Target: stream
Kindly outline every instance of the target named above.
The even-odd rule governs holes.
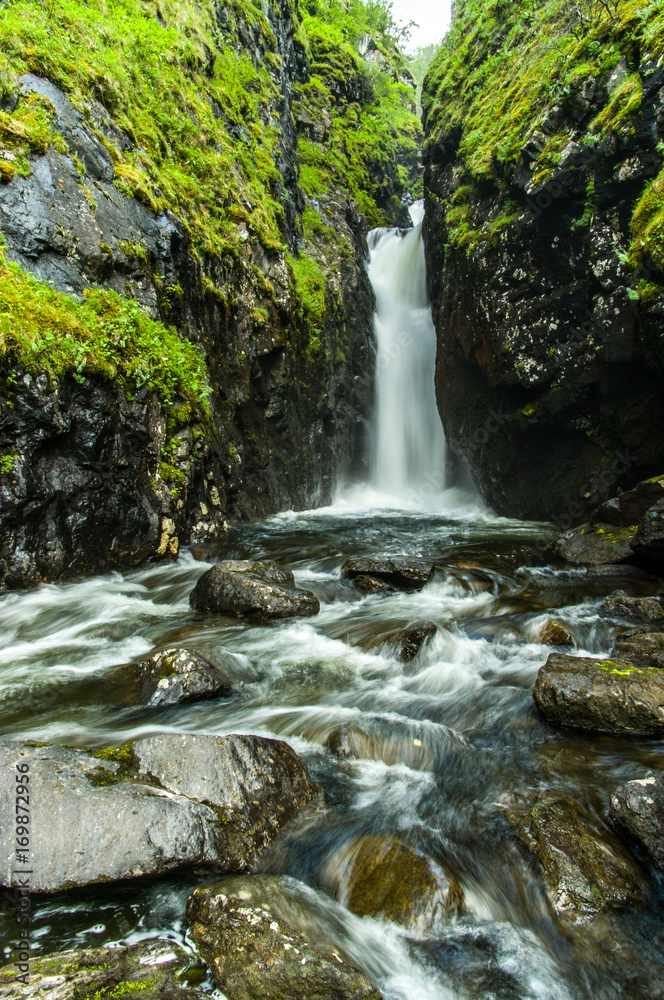
[[[326,509],[278,514],[258,523],[234,525],[215,546],[185,552],[177,562],[4,596],[0,603],[0,707],[3,737],[86,746],[117,745],[140,736],[165,732],[254,733],[286,740],[301,755],[325,793],[326,807],[288,829],[265,860],[265,871],[292,876],[297,919],[315,938],[334,943],[375,981],[387,1000],[602,1000],[662,996],[648,991],[649,980],[664,981],[664,886],[651,875],[645,906],[603,918],[602,934],[574,937],[563,931],[544,903],[542,890],[510,837],[504,804],[550,789],[581,800],[603,826],[611,793],[621,783],[664,768],[662,741],[621,739],[560,729],[543,721],[532,700],[533,684],[551,649],[537,640],[543,624],[552,617],[573,634],[575,655],[608,653],[621,623],[599,615],[599,602],[619,588],[638,596],[657,592],[657,585],[624,569],[607,576],[554,566],[546,547],[556,535],[550,525],[497,518],[472,492],[444,486],[443,433],[435,421],[433,387],[418,389],[421,380],[431,381],[431,334],[420,292],[407,305],[429,353],[423,362],[410,341],[388,340],[404,316],[387,303],[381,316],[381,280],[389,286],[389,265],[376,263],[388,240],[405,245],[418,278],[417,226],[410,234],[372,234],[372,276],[379,304],[378,405],[373,485],[349,487]],[[162,937],[188,946],[184,906],[192,886],[211,880],[204,871],[33,899],[34,954]],[[344,853],[358,836],[396,837],[452,871],[464,890],[465,912],[415,933],[378,918],[353,916],[345,906]],[[219,558],[272,559],[294,571],[296,584],[315,593],[322,606],[317,617],[260,624],[192,612],[187,599],[198,578]],[[222,654],[235,689],[232,698],[152,710],[124,706],[104,679],[110,668],[172,645],[194,649],[213,661]],[[366,557],[422,558],[436,565],[435,576],[420,593],[365,594],[339,572],[345,559]],[[403,663],[387,634],[426,620],[438,630],[409,663]],[[364,758],[341,758],[325,745],[336,729],[350,722],[363,734]],[[394,365],[400,368],[424,412],[405,415],[395,405]],[[0,915],[0,939],[11,940],[11,909]]]

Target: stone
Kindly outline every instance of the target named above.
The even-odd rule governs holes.
[[[358,577],[369,577],[383,582],[390,585],[394,589],[410,592],[421,590],[432,578],[434,571],[433,564],[416,560],[412,561],[408,560],[368,559],[348,560],[343,564],[341,570],[342,578],[356,581]]]
[[[600,605],[599,609],[601,614],[619,617],[625,619],[664,625],[664,607],[659,598],[653,597],[638,598],[629,596],[621,591],[605,599]]]
[[[536,704],[550,722],[606,733],[651,736],[664,735],[664,672],[656,668],[636,666],[629,661],[620,659],[577,657],[553,652],[539,672],[533,693]]]
[[[210,969],[213,981],[232,1000],[379,1000],[381,995],[363,974],[345,961],[337,951],[313,946],[289,918],[288,895],[288,879],[264,877],[256,879],[231,879],[195,889],[189,898],[187,909],[191,937]]]
[[[379,917],[425,934],[438,918],[449,918],[463,912],[463,889],[453,875],[449,875],[437,864],[393,836],[364,835],[346,844],[330,856],[325,867],[326,879],[333,885],[340,901],[352,912],[360,916]]]
[[[190,596],[190,604],[195,610],[208,613],[267,620],[277,618],[314,616],[321,608],[318,599],[310,592],[295,587],[293,574],[271,562],[221,561],[201,576]]]
[[[5,774],[20,776],[17,766],[28,765],[31,806],[32,892],[46,892],[146,875],[158,875],[188,866],[203,865],[220,872],[247,870],[287,821],[320,795],[304,764],[285,742],[254,736],[205,736],[171,733],[142,739],[122,747],[96,751],[55,746],[37,746],[10,741],[0,742],[0,766]],[[14,847],[9,819],[14,813],[13,788],[6,781],[0,792],[0,834],[1,884],[10,886]]]
[[[623,830],[641,846],[660,870],[664,871],[664,774],[648,774],[645,778],[630,781],[618,788],[611,796],[610,809],[610,817],[619,829]]]
[[[505,814],[522,844],[539,868],[545,893],[552,910],[565,924],[586,923],[602,913],[635,905],[642,901],[646,881],[641,868],[621,842],[602,828],[594,817],[570,796],[553,792],[543,792],[523,807],[509,808]]]
[[[657,501],[653,506],[648,509],[640,523],[638,531],[632,543],[636,557],[647,565],[661,571],[664,567],[664,498]]]
[[[396,592],[398,588],[394,586],[390,583],[382,579],[364,574],[360,574],[353,579],[354,585],[369,594],[376,593],[392,593]]]
[[[83,998],[128,997],[139,997],[143,1000],[202,1000],[210,994],[194,985],[206,977],[206,969],[178,945],[170,941],[152,940],[125,947],[107,947],[63,952],[31,957],[29,964],[29,986],[16,981],[17,967],[13,964],[0,967],[0,1000],[79,1000]]]
[[[468,743],[461,735],[441,724],[411,720],[398,721],[377,716],[373,717],[365,714],[358,722],[347,722],[333,729],[325,741],[326,748],[339,757],[351,759],[382,760],[386,765],[403,764],[411,769],[438,771],[444,770],[450,763],[452,756],[462,750],[466,753],[472,752]]]
[[[664,631],[646,628],[632,630],[618,635],[612,651],[612,657],[627,660],[637,666],[664,668]]]
[[[559,623],[549,619],[543,624],[538,635],[538,640],[541,644],[557,646],[564,645],[573,645],[574,640],[571,634],[567,628]]]
[[[399,646],[399,659],[404,663],[410,663],[419,652],[433,637],[437,632],[437,626],[431,622],[425,621],[416,623],[407,628],[388,635],[383,641]]]
[[[577,565],[594,566],[618,563],[633,556],[634,552],[630,544],[638,529],[638,524],[623,528],[617,528],[612,525],[601,524],[592,526],[586,524],[563,534],[558,541],[556,548],[558,555],[567,562]]]
[[[130,703],[152,707],[164,707],[184,702],[229,696],[232,692],[231,682],[224,672],[195,651],[172,648],[160,651],[139,662],[123,665],[114,669],[111,676],[112,680],[128,688],[127,697]]]

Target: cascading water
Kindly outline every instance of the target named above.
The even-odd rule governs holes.
[[[398,229],[375,229],[369,235],[369,276],[376,296],[375,331],[377,346],[376,369],[376,396],[372,466],[372,485],[379,492],[396,498],[416,500],[423,487],[441,492],[444,488],[445,442],[434,394],[434,374],[436,343],[427,292],[422,227],[423,211],[419,203],[410,210],[415,227],[405,233]]]

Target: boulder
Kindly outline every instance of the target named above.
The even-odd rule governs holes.
[[[618,828],[626,830],[629,836],[635,840],[643,847],[659,869],[664,871],[664,773],[650,774],[642,779],[633,780],[619,787],[611,796],[610,813],[611,818]]]
[[[463,910],[463,890],[453,875],[449,875],[438,865],[396,838],[389,836],[365,835],[343,846],[329,857],[325,867],[327,879],[333,886],[340,901],[352,912],[360,916],[380,917],[425,934],[439,917],[450,918]]]
[[[441,724],[411,720],[398,721],[381,717],[364,715],[361,720],[345,723],[332,730],[325,741],[326,748],[339,757],[354,759],[380,760],[389,765],[402,764],[417,770],[440,770],[449,765],[451,755],[460,750],[472,752],[468,743],[458,733]]]
[[[368,559],[348,560],[343,564],[341,570],[342,578],[357,581],[357,577],[368,577],[372,580],[376,580],[389,585],[392,589],[410,592],[419,591],[430,581],[434,572],[433,564],[417,560],[408,560]],[[365,584],[358,584],[366,588]]]
[[[623,633],[618,636],[611,655],[616,658],[628,660],[638,666],[646,666],[664,668],[664,631],[642,628]]]
[[[552,910],[563,922],[571,924],[588,922],[601,913],[634,905],[642,900],[645,884],[645,877],[640,867],[624,846],[595,820],[580,804],[570,797],[552,792],[545,792],[522,806],[508,810],[506,814],[522,845],[534,860],[540,872],[546,897]]]
[[[560,537],[555,547],[558,554],[565,561],[576,565],[593,566],[619,563],[635,555],[630,543],[637,533],[638,524],[622,527],[606,524],[584,524],[565,533]]]
[[[251,617],[259,620],[316,615],[320,609],[319,601],[312,593],[295,587],[293,573],[269,561],[238,561],[226,560],[218,563],[201,576],[190,596],[190,604],[196,611],[240,617]]]
[[[652,736],[664,734],[664,672],[656,668],[635,665],[627,660],[620,659],[577,657],[553,652],[539,672],[533,694],[538,707],[549,721],[575,727],[608,733]]]
[[[385,580],[364,574],[360,574],[353,578],[353,582],[355,586],[367,593],[392,593],[397,592],[398,588]]]
[[[605,599],[601,604],[599,609],[601,614],[618,617],[629,620],[659,624],[664,628],[664,607],[659,598],[653,597],[638,598],[629,596],[622,592],[618,592]]]
[[[266,877],[253,880],[231,879],[195,889],[189,898],[187,909],[191,936],[204,960],[209,965],[214,983],[233,1000],[380,1000],[381,995],[363,974],[347,962],[336,950],[314,947],[289,918],[288,899],[284,903],[283,894],[292,880]]]
[[[641,561],[660,570],[664,567],[664,498],[657,501],[645,514],[640,524],[636,535],[631,544],[637,558]]]
[[[437,632],[437,627],[433,622],[423,621],[414,624],[406,628],[385,636],[384,641],[399,646],[399,659],[404,663],[408,663],[413,660],[423,646],[427,644]]]
[[[231,681],[223,671],[195,651],[171,648],[153,654],[145,660],[120,666],[112,672],[111,679],[125,688],[125,697],[130,703],[150,707],[165,707],[183,702],[229,696],[232,692]]]
[[[0,743],[0,768],[4,774],[29,775],[31,819],[31,890],[37,892],[58,890],[95,883],[168,872],[185,866],[204,865],[221,872],[247,870],[288,820],[320,793],[304,764],[286,743],[255,736],[208,736],[163,734],[117,748],[95,751],[55,746],[37,746],[8,741]],[[7,887],[12,881],[14,786],[5,782],[0,792],[0,882]],[[29,771],[16,771],[17,766],[28,765]]]
[[[194,985],[206,977],[206,969],[178,945],[170,941],[153,940],[126,947],[108,947],[64,952],[31,958],[29,964],[29,986],[16,981],[17,967],[14,963],[0,968],[0,997],[15,1000],[79,1000],[83,998],[139,997],[143,1000],[202,1000],[210,995]]]
[[[549,619],[544,623],[539,632],[538,636],[538,640],[541,644],[557,646],[562,645],[573,645],[573,637],[566,627],[555,621]]]

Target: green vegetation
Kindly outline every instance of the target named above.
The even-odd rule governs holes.
[[[609,135],[628,140],[641,109],[642,85],[637,68],[639,55],[655,60],[664,54],[664,7],[656,0],[581,0],[573,5],[561,0],[459,0],[456,19],[425,81],[424,107],[429,143],[435,143],[442,134],[458,142],[462,168],[459,179],[461,194],[447,215],[451,241],[458,246],[477,247],[489,241],[491,223],[475,207],[487,185],[508,199],[510,191],[508,179],[525,146],[546,120],[555,122],[554,107],[571,107],[582,93],[584,86],[605,78],[624,60],[628,72],[618,82],[602,110],[580,138],[590,149]],[[636,268],[651,259],[658,268],[664,266],[664,171],[647,187],[634,212],[629,263]],[[549,123],[544,148],[533,147],[535,192],[545,186],[573,135],[568,124],[553,131]],[[586,229],[592,217],[594,192],[589,190],[585,211],[575,226]]]
[[[136,387],[146,386],[157,391],[165,402],[171,402],[177,394],[196,402],[203,402],[208,392],[204,362],[195,347],[178,336],[175,330],[149,318],[135,301],[125,299],[111,291],[91,290],[82,302],[58,292],[24,272],[19,266],[8,261],[0,248],[0,352],[26,368],[44,370],[52,379],[70,371],[79,382],[88,374],[98,373]]]

